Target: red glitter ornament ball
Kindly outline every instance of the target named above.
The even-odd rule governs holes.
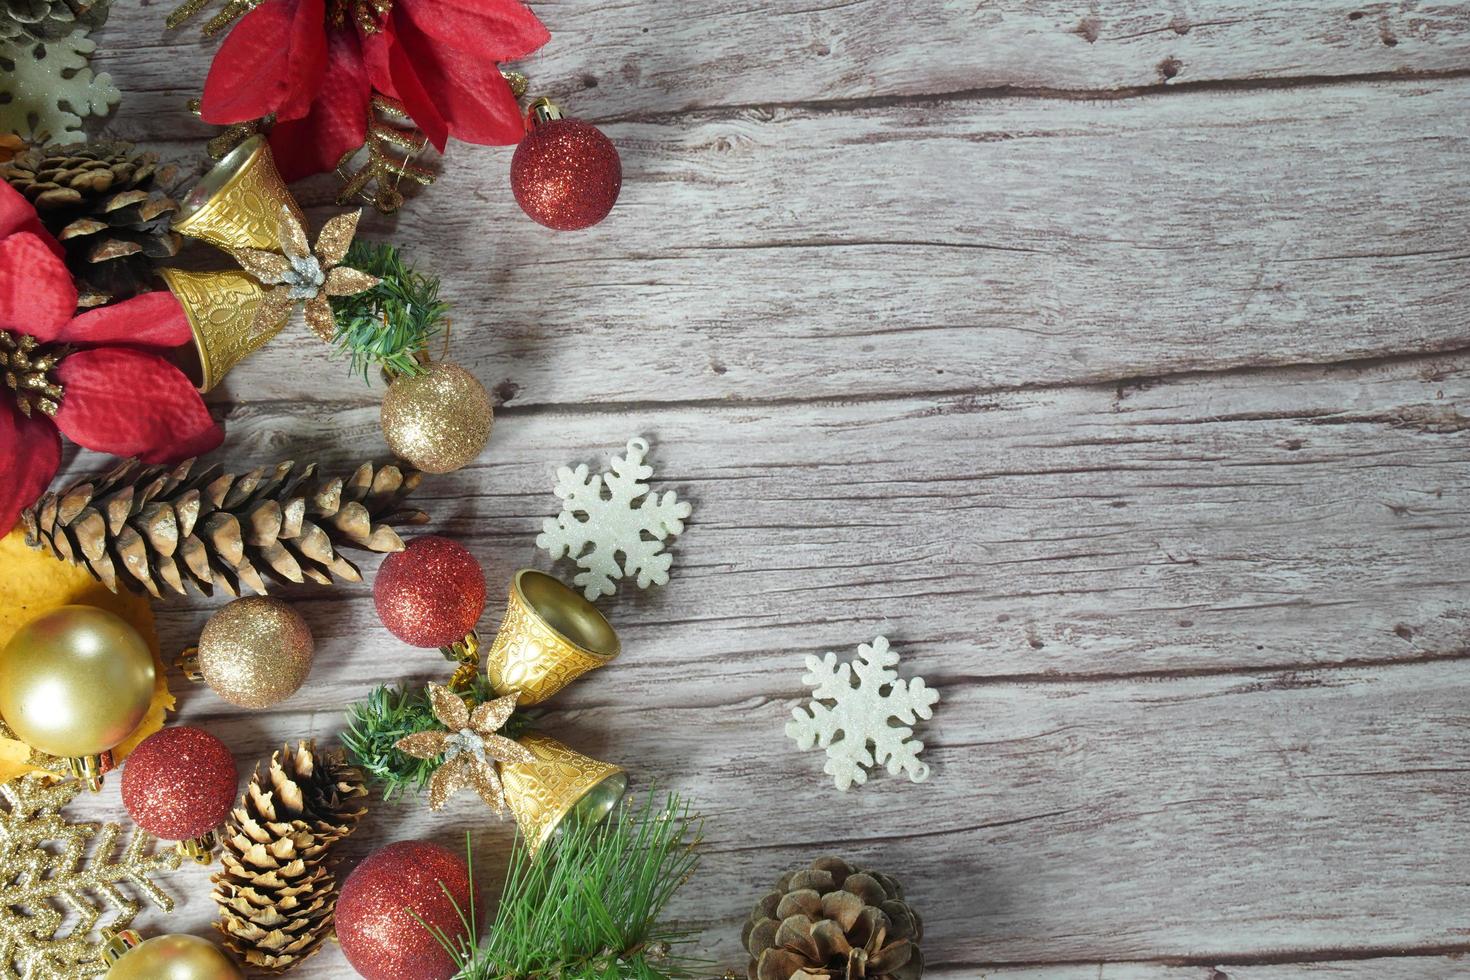
[[[471,884],[465,861],[446,848],[426,842],[407,841],[391,844],[371,854],[355,869],[342,886],[335,916],[335,926],[341,948],[352,967],[366,980],[449,980],[457,971],[454,960],[425,925],[442,932],[452,943],[466,934],[462,915],[469,918]],[[477,890],[474,904],[477,916],[481,907]]]
[[[140,743],[127,758],[123,769],[121,789],[123,803],[135,822],[146,831],[164,840],[189,840],[203,836],[224,822],[236,798],[237,773],[232,754],[221,740],[200,728],[176,726],[159,730]]]
[[[421,647],[441,647],[461,640],[475,627],[486,603],[486,584],[481,566],[468,550],[453,540],[438,536],[424,536],[412,540],[403,551],[389,555],[382,563],[374,582],[374,599],[378,615],[387,629],[404,642]]]
[[[558,118],[535,124],[518,145],[511,163],[511,183],[515,198],[527,215],[542,225],[559,230],[577,230],[596,224],[606,217],[618,198],[621,186],[621,163],[616,147],[600,130],[588,123],[570,118]]]

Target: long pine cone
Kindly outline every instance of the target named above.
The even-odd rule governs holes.
[[[361,771],[345,763],[339,752],[320,752],[307,740],[292,750],[288,745],[272,755],[264,775],[258,764],[242,797],[220,834],[222,844],[221,869],[212,876],[212,897],[219,907],[218,929],[224,937],[222,942],[250,967],[268,972],[282,972],[316,952],[331,933],[339,888],[333,869],[332,845],[352,832],[366,809],[357,802],[368,794]]]
[[[47,493],[21,514],[28,544],[82,565],[114,592],[121,586],[159,598],[165,590],[185,595],[187,582],[208,596],[217,587],[231,595],[267,592],[266,577],[279,582],[332,584],[335,580],[361,581],[358,567],[339,552],[344,546],[386,553],[405,547],[394,526],[425,523],[428,515],[404,505],[404,498],[421,483],[420,472],[364,463],[348,478],[318,479],[315,464],[297,466],[292,460],[238,474],[226,474],[217,465],[194,472],[196,459],[172,466],[147,466],[128,460],[100,478],[84,479],[59,492]]]

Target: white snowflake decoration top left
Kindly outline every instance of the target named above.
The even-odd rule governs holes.
[[[900,656],[890,650],[887,639],[880,635],[870,644],[859,645],[857,661],[838,664],[835,653],[829,652],[822,659],[808,654],[803,682],[814,689],[811,704],[791,709],[793,718],[784,729],[802,750],[825,748],[828,758],[823,771],[832,776],[838,790],[845,792],[853,783],[865,784],[869,767],[885,763],[890,775],[906,772],[913,782],[923,782],[929,775],[929,766],[917,758],[925,743],[911,737],[915,720],[931,718],[940,693],[926,685],[922,678],[900,680],[893,668]],[[890,718],[902,724],[890,725]]]
[[[583,570],[573,578],[588,600],[615,593],[615,580],[634,575],[639,588],[667,584],[672,556],[663,550],[667,539],[679,536],[692,510],[690,503],[678,501],[674,492],[654,493],[646,482],[654,470],[642,462],[650,447],[642,437],[629,440],[624,457],[614,457],[607,473],[589,476],[589,466],[582,464],[573,469],[563,466],[557,470],[556,496],[564,501],[564,510],[555,518],[547,518],[535,543],[554,559],[569,555]]]

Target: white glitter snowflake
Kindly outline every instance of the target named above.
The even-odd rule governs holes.
[[[885,763],[890,774],[906,771],[913,782],[923,782],[929,775],[929,766],[917,758],[925,743],[913,738],[909,723],[930,718],[940,695],[920,678],[901,680],[892,668],[901,658],[890,650],[887,639],[880,635],[870,644],[859,645],[857,662],[838,664],[835,653],[829,652],[822,659],[808,654],[803,684],[814,688],[811,704],[794,708],[784,731],[802,749],[825,748],[828,758],[823,770],[833,777],[837,788],[844,792],[854,783],[861,785],[867,781],[866,768]],[[890,726],[890,718],[902,724]]]
[[[634,574],[639,588],[666,584],[673,556],[663,551],[666,539],[680,535],[692,510],[690,503],[678,501],[674,492],[652,493],[646,481],[654,471],[642,462],[650,447],[643,438],[629,440],[625,456],[612,459],[609,473],[589,476],[588,465],[558,468],[555,494],[565,502],[563,511],[555,518],[547,518],[535,543],[555,560],[567,554],[584,570],[573,578],[589,600],[615,593],[614,581]]]
[[[26,136],[46,134],[50,141],[63,143],[87,139],[81,125],[85,117],[106,115],[119,101],[120,94],[107,73],[95,74],[89,66],[90,57],[96,47],[84,28],[79,28],[62,39],[41,41],[23,36],[12,41],[0,42],[0,132],[14,132]]]

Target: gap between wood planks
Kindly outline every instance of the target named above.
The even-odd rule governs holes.
[[[519,406],[512,404],[517,388],[503,385],[488,387],[497,414],[524,417],[567,415],[584,416],[687,409],[722,409],[775,408],[829,404],[833,405],[878,404],[887,402],[977,398],[1032,392],[1059,392],[1071,390],[1114,389],[1123,398],[1130,391],[1162,384],[1253,375],[1283,374],[1312,370],[1365,370],[1396,365],[1409,365],[1434,358],[1470,355],[1470,347],[1451,339],[1444,346],[1424,345],[1417,351],[1353,358],[1234,365],[1137,374],[1102,375],[1062,382],[1044,381],[982,387],[962,386],[915,391],[871,392],[840,397],[829,395],[752,398],[734,396],[693,399],[638,399],[592,402],[548,402]],[[309,394],[292,398],[206,399],[212,407],[222,410],[227,421],[235,408],[249,406],[267,408],[280,404],[309,403],[325,409],[342,409],[362,406],[377,400],[311,399]],[[1306,413],[1283,413],[1235,414],[1228,421],[1244,421],[1308,417]],[[1345,421],[1401,423],[1405,420],[1356,416]],[[1452,432],[1470,428],[1470,418],[1440,431]]]
[[[1199,80],[1085,89],[1014,85],[985,86],[941,92],[880,95],[782,102],[777,100],[741,103],[715,103],[665,111],[614,115],[599,119],[600,124],[637,123],[667,123],[682,120],[717,119],[745,112],[773,112],[778,110],[814,114],[826,114],[894,108],[938,106],[953,102],[1007,99],[1035,99],[1065,101],[1110,101],[1171,95],[1217,92],[1244,92],[1398,82],[1455,80],[1470,77],[1470,68],[1414,70],[1407,69],[1345,74]]]

